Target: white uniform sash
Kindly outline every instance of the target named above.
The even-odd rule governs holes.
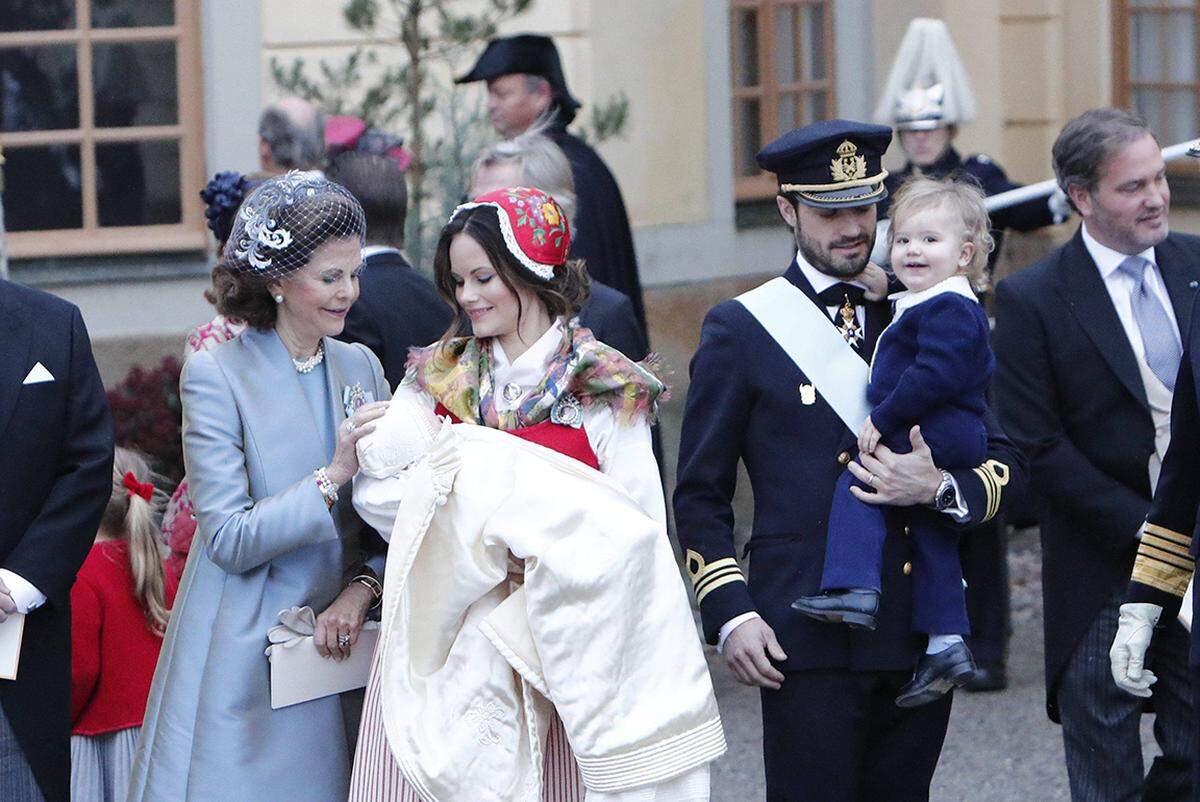
[[[857,434],[871,410],[866,395],[870,367],[845,340],[824,312],[786,278],[778,277],[735,298],[751,313],[798,367],[852,432]]]

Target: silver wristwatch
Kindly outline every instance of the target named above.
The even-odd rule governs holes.
[[[952,476],[949,471],[941,470],[942,479],[935,494],[933,502],[930,506],[939,512],[943,512],[957,506],[957,497],[956,488]]]

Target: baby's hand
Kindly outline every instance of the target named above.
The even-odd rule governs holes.
[[[868,262],[866,266],[858,276],[858,280],[866,286],[865,299],[871,301],[881,301],[886,299],[889,282],[888,275],[884,269],[872,262]]]
[[[868,415],[863,425],[858,436],[858,446],[861,453],[869,454],[873,453],[881,438],[881,434]]]

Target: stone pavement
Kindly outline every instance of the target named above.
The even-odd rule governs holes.
[[[932,788],[931,799],[937,802],[1055,802],[1069,799],[1060,728],[1045,717],[1044,702],[1040,561],[1036,529],[1016,533],[1010,540],[1009,558],[1013,587],[1013,635],[1010,645],[1009,688],[1003,692],[983,694],[958,693],[955,700],[949,731]],[[730,749],[714,766],[712,778],[712,802],[753,802],[764,799],[757,691],[738,684],[712,649],[707,652]],[[1143,738],[1148,762],[1154,751],[1150,728],[1151,716],[1143,719]]]

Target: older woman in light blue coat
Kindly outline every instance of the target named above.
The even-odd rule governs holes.
[[[362,524],[350,502],[351,479],[358,469],[355,442],[371,431],[390,394],[379,362],[367,348],[334,340],[357,293],[364,225],[361,207],[347,192],[316,174],[294,173],[264,183],[243,205],[220,264],[214,269],[212,298],[221,313],[246,320],[251,327],[237,339],[191,357],[181,379],[185,460],[199,524],[152,685],[129,795],[131,802],[170,800],[338,800],[348,795],[349,754],[338,696],[271,710],[266,635],[283,609],[305,604],[320,612],[315,637],[318,652],[342,660],[354,647],[366,613],[377,598],[378,577],[365,568],[354,570]]]

